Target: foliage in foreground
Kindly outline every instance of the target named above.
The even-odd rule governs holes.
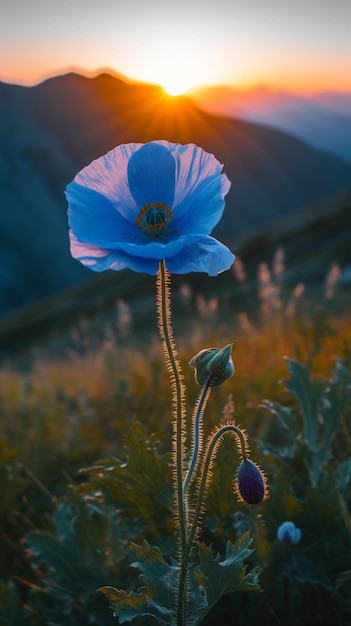
[[[310,368],[295,360],[287,360],[289,377],[281,387],[286,391],[273,401],[263,401],[260,409],[251,409],[252,415],[237,405],[235,415],[255,439],[255,456],[265,467],[271,487],[271,498],[255,508],[236,503],[232,491],[233,470],[231,446],[223,446],[216,464],[199,546],[201,558],[208,563],[212,609],[200,623],[206,626],[233,624],[247,626],[252,623],[297,625],[303,623],[320,625],[334,623],[351,624],[351,590],[350,559],[351,525],[350,514],[351,452],[350,425],[351,376],[348,359],[338,359],[328,377],[312,376]],[[148,572],[143,571],[143,554],[150,551],[159,567],[168,572],[174,550],[174,523],[171,516],[172,496],[171,468],[168,450],[169,433],[162,428],[167,419],[164,415],[157,435],[151,434],[149,425],[133,420],[116,457],[106,449],[102,459],[81,472],[65,486],[61,479],[54,497],[55,484],[52,473],[44,480],[50,461],[43,458],[43,472],[40,479],[21,464],[20,454],[6,446],[1,447],[1,482],[3,489],[1,536],[3,561],[0,590],[1,602],[0,623],[9,626],[115,624],[119,622],[107,609],[107,601],[96,589],[108,585],[124,589],[135,598],[141,593],[134,590],[146,585],[151,600],[153,591]],[[219,577],[232,557],[234,549],[255,585],[258,569],[261,592],[248,595],[245,591],[225,595],[219,602],[214,580],[225,580]],[[303,533],[298,545],[284,545],[277,540],[277,529],[285,520],[292,520]],[[79,410],[94,423],[92,403],[84,401]],[[149,617],[132,623],[151,624],[153,618]],[[155,545],[161,549],[165,558],[161,561]],[[51,461],[58,465],[63,451]],[[84,455],[94,454],[88,446]],[[209,553],[210,544],[216,557]]]
[[[108,602],[96,589],[112,585],[139,599],[141,586],[145,598],[152,597],[152,584],[142,566],[143,555],[153,556],[166,573],[173,564],[175,530],[172,515],[173,495],[170,456],[170,428],[168,380],[157,345],[145,346],[143,353],[130,348],[122,337],[130,332],[129,323],[118,328],[119,343],[109,331],[101,345],[83,322],[77,350],[64,361],[40,361],[27,373],[0,371],[1,407],[0,484],[2,488],[0,551],[0,626],[116,625],[118,621],[108,609]],[[201,300],[200,323],[184,324],[189,330],[182,347],[184,376],[191,397],[196,395],[192,373],[186,364],[206,335],[208,344],[227,344],[234,338],[235,379],[214,392],[205,426],[209,434],[223,412],[223,419],[234,418],[248,431],[255,458],[265,468],[271,487],[271,499],[254,508],[236,503],[233,494],[233,446],[226,441],[218,452],[198,549],[204,570],[207,563],[209,584],[199,575],[196,582],[208,598],[200,594],[196,600],[204,616],[200,626],[274,624],[351,624],[349,555],[350,535],[350,419],[349,324],[341,321],[338,335],[321,307],[309,316],[291,316],[289,298],[281,309],[280,288],[266,280],[260,328],[250,318],[238,315],[241,327],[234,330],[224,297],[219,307]],[[285,520],[293,520],[303,535],[297,545],[283,545],[277,538],[277,530]],[[257,586],[259,572],[260,593],[228,593],[231,582],[236,589],[243,574],[251,589]],[[233,556],[238,555],[239,579],[222,584]],[[153,617],[133,619],[133,624],[150,625]],[[341,355],[330,374],[330,363],[335,353]],[[291,377],[281,386],[277,381],[286,375],[287,365]],[[296,355],[298,360],[281,360],[284,353]],[[187,290],[185,307],[194,307]],[[156,545],[164,554],[160,561]]]

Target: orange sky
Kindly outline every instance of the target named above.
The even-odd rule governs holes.
[[[3,0],[0,28],[0,80],[23,84],[33,84],[48,76],[63,72],[72,67],[93,71],[101,67],[111,68],[132,79],[157,83],[176,93],[198,85],[224,84],[238,86],[266,83],[286,90],[304,92],[334,90],[351,91],[351,2],[347,0],[316,0],[285,2],[274,0],[237,2],[233,0],[177,0],[102,0],[98,2],[63,0],[59,3],[44,3],[40,0]]]

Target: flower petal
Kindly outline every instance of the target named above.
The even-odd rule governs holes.
[[[118,212],[109,199],[100,193],[94,190],[80,185],[73,181],[66,187],[66,195],[69,206],[68,214],[69,224],[76,236],[80,241],[87,242],[93,245],[110,248],[116,247],[116,242],[122,240],[143,242],[143,233],[134,222],[133,224],[128,221]]]
[[[174,210],[175,217],[172,223],[174,229],[184,233],[210,234],[221,218],[224,210],[225,202],[224,197],[229,190],[230,186],[230,182],[225,174],[211,176],[203,180]]]
[[[175,208],[206,179],[213,176],[220,176],[223,165],[211,154],[206,152],[194,144],[180,145],[182,144],[170,144],[170,148],[176,162],[176,181],[174,203]]]
[[[175,184],[175,162],[173,157],[169,150],[158,142],[151,142],[143,146],[132,155],[128,164],[128,180],[131,192],[139,209],[149,203],[160,202],[171,207],[173,205]]]
[[[129,188],[127,172],[128,163],[133,153],[140,148],[143,144],[132,143],[128,144],[123,144],[110,151],[105,155],[95,160],[79,172],[74,179],[75,182],[83,186],[99,192],[112,202],[123,216],[130,221],[134,221],[139,209],[136,205]]]
[[[215,276],[224,271],[230,268],[234,261],[235,257],[228,248],[212,237],[207,236],[203,236],[196,242],[186,246],[180,253],[166,261],[167,268],[171,273],[182,274],[194,271],[197,272],[204,272],[211,276]]]
[[[165,259],[173,258],[175,255],[182,254],[182,250],[187,247],[196,243],[203,238],[201,235],[190,235],[169,241],[168,243],[164,243],[151,240],[147,243],[143,242],[142,244],[137,243],[133,243],[129,241],[120,241],[114,248],[114,249],[123,251],[131,256],[136,256],[140,258],[150,259],[152,258],[158,261]]]
[[[99,272],[110,270],[118,271],[124,269],[129,268],[135,271],[150,274],[156,274],[160,263],[154,259],[148,259],[130,256],[121,250],[109,250],[78,241],[71,229],[69,233],[70,239],[70,247],[72,256],[90,269]]]

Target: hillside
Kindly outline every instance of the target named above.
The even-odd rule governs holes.
[[[283,216],[314,201],[347,188],[351,180],[351,167],[341,160],[311,148],[287,134],[258,125],[217,117],[201,111],[187,98],[167,98],[160,88],[148,85],[126,83],[109,75],[87,78],[74,73],[54,78],[34,87],[0,84],[0,315],[74,285],[91,276],[90,272],[69,257],[64,189],[80,168],[121,142],[142,142],[162,138],[183,143],[193,142],[213,153],[225,166],[225,171],[232,182],[224,217],[214,233],[226,241],[233,240],[238,236],[278,216]]]
[[[201,88],[192,90],[189,94],[194,102],[204,110],[215,115],[220,115],[233,119],[239,119],[261,124],[287,132],[306,142],[311,146],[342,158],[351,163],[351,93],[338,93],[328,92],[304,97],[274,90],[264,85],[246,89],[238,89],[218,86]]]
[[[284,282],[288,293],[299,283],[304,283],[309,298],[319,301],[323,294],[325,278],[333,262],[337,262],[341,269],[339,292],[339,309],[345,311],[348,307],[351,278],[351,189],[345,192],[316,203],[243,234],[235,239],[235,249],[245,266],[247,277],[245,288],[234,280],[231,270],[215,278],[199,274],[172,277],[173,298],[185,282],[191,288],[195,302],[196,294],[203,294],[207,299],[213,296],[221,296],[230,303],[231,316],[235,315],[244,305],[241,297],[256,297],[258,264],[263,261],[270,265],[277,248],[283,248],[285,265]],[[29,353],[33,348],[49,346],[58,342],[60,346],[69,344],[71,330],[77,326],[82,319],[99,333],[107,320],[115,326],[116,320],[116,302],[120,300],[127,302],[132,312],[136,331],[142,332],[146,324],[156,332],[155,321],[155,281],[153,277],[126,270],[118,273],[111,271],[100,274],[89,273],[89,278],[78,285],[3,316],[0,325],[0,358]]]

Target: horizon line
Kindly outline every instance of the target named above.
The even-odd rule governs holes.
[[[0,76],[0,83],[22,87],[35,87],[47,81],[73,73],[87,78],[92,79],[104,74],[109,75],[128,84],[153,86],[163,89],[162,85],[156,82],[148,81],[130,77],[109,66],[103,66],[93,69],[89,69],[79,66],[71,65],[63,68],[59,68],[51,72],[45,73],[35,78],[28,79],[4,78]],[[260,89],[267,89],[267,91],[304,96],[315,96],[325,94],[331,94],[346,95],[351,94],[351,87],[348,89],[340,89],[327,86],[308,90],[301,88],[283,86],[263,79],[246,83],[209,83],[188,88],[182,95],[186,95],[207,90],[225,89],[231,91],[247,92]]]

